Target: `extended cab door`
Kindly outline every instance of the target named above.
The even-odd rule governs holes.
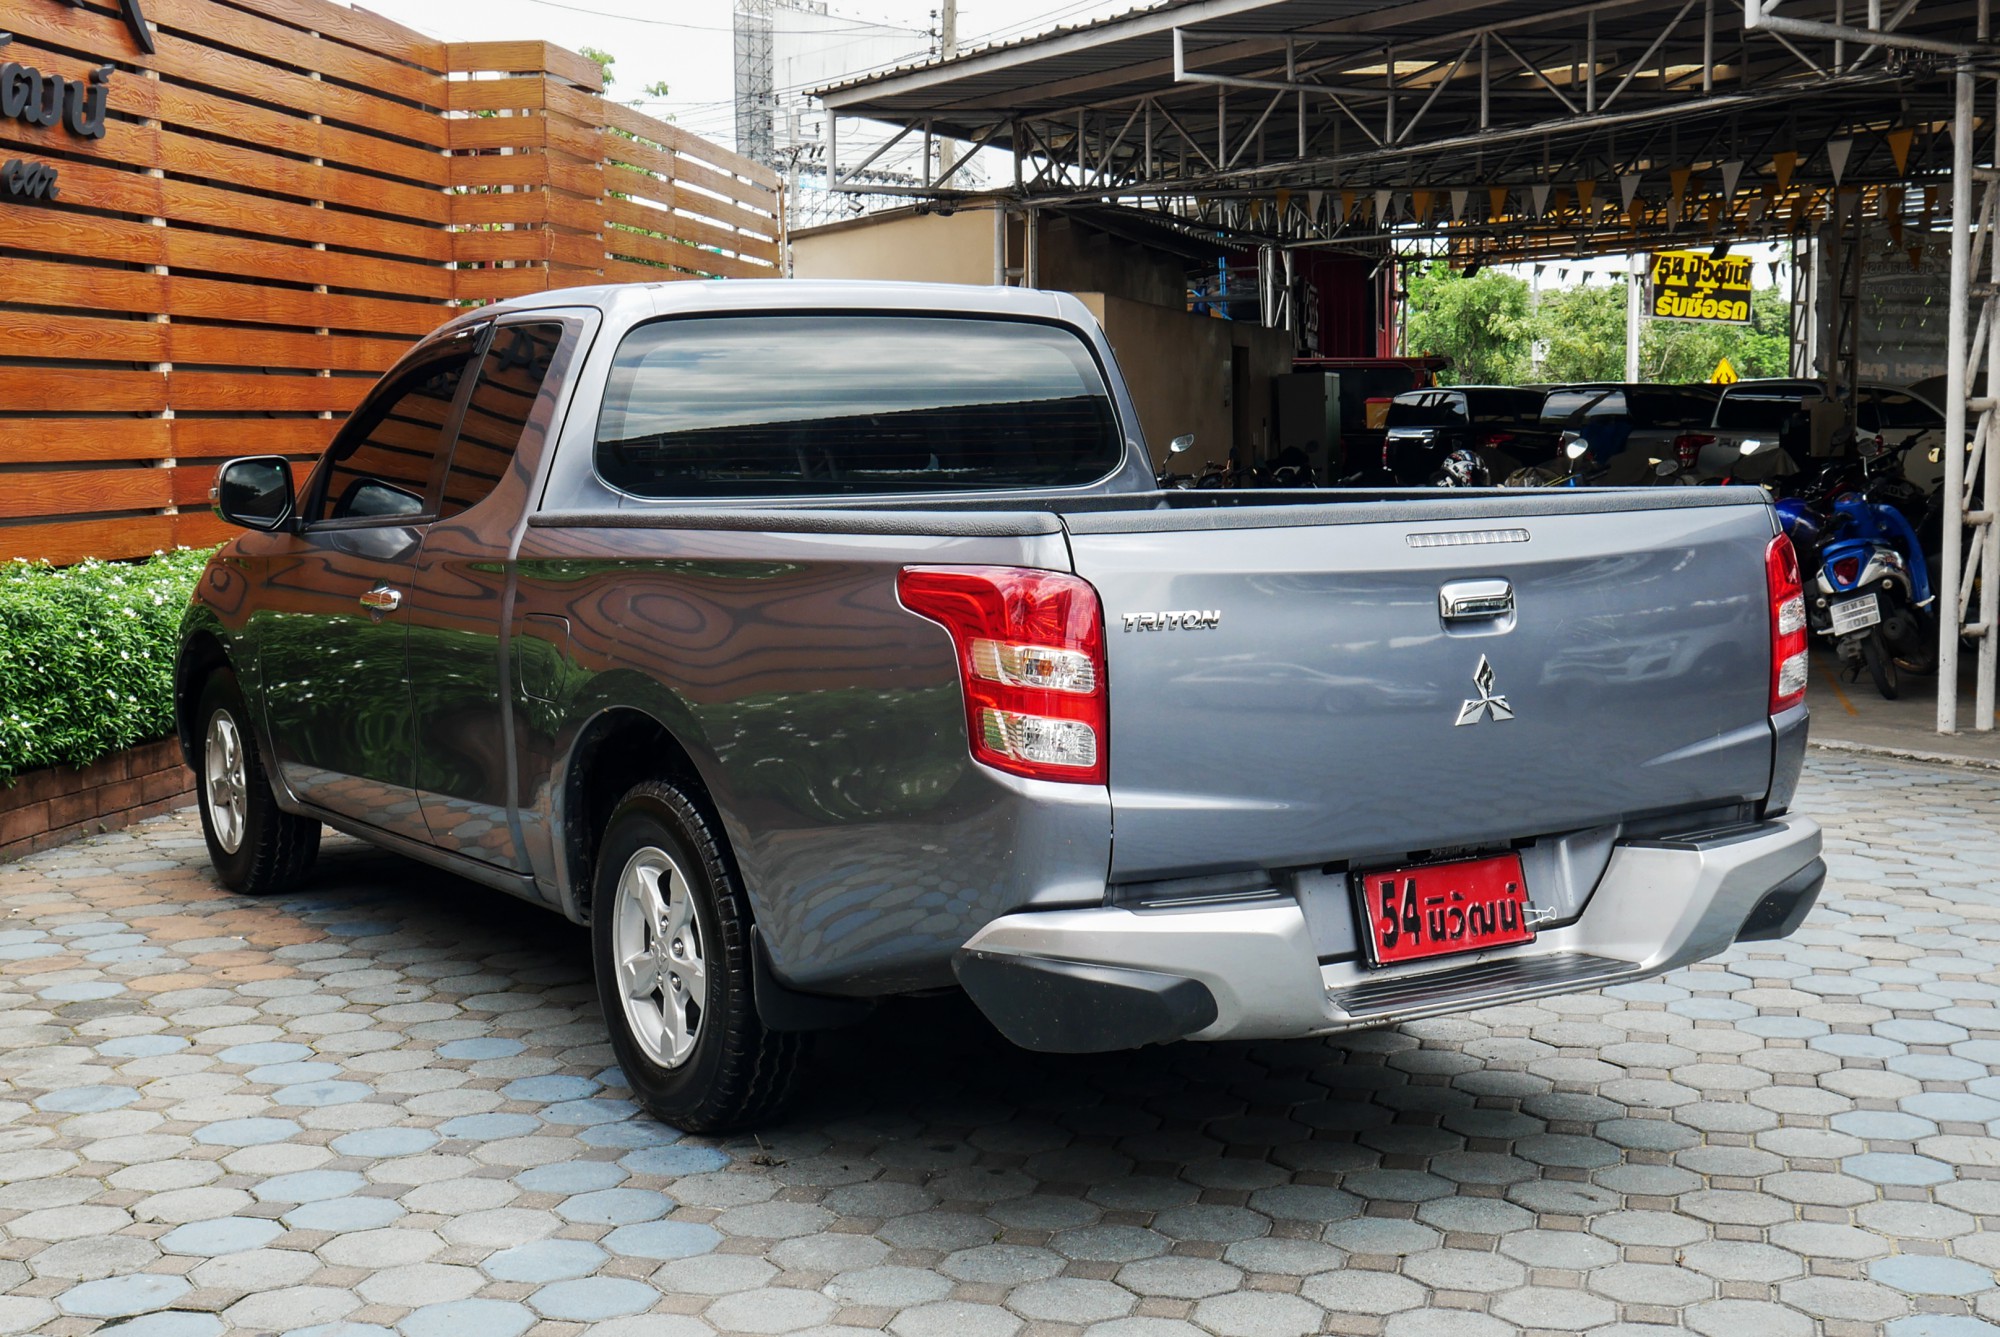
[[[422,540],[435,519],[446,448],[463,407],[469,368],[489,327],[479,324],[418,350],[379,384],[335,438],[308,485],[300,532],[287,538],[265,558],[263,599],[252,622],[269,734],[283,778],[293,793],[306,801],[397,834],[427,840],[413,787],[413,725],[405,654],[406,616],[403,607]]]
[[[535,311],[500,320],[476,372],[444,479],[437,522],[428,529],[416,558],[408,602],[409,668],[416,736],[414,783],[432,844],[481,861],[524,871],[528,868],[514,825],[515,749],[505,707],[520,694],[507,685],[512,666],[503,659],[502,634],[510,622],[512,557],[533,500],[541,458],[556,434],[562,389],[596,322],[594,311]]]

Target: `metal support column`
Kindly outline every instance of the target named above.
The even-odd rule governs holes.
[[[2000,238],[2000,174],[1993,165],[1980,167],[1974,141],[1978,75],[1967,65],[1955,73],[1950,283],[1942,551],[1937,583],[1939,636],[1938,731],[1957,732],[1957,697],[1961,641],[1978,643],[1974,730],[1994,729],[1996,678],[2000,671],[2000,534],[2000,473],[1992,458],[2000,448]],[[1994,163],[2000,166],[2000,144],[1995,144]]]

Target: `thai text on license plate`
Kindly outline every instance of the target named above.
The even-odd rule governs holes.
[[[1840,636],[1879,624],[1882,620],[1877,595],[1870,594],[1832,605],[1829,611],[1834,632]]]
[[[1383,965],[1533,941],[1534,933],[1528,921],[1528,899],[1519,855],[1509,854],[1481,859],[1368,872],[1358,876],[1362,925],[1371,964]]]

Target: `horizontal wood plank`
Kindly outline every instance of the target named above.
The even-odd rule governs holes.
[[[158,515],[76,521],[65,523],[0,524],[0,560],[23,558],[67,565],[89,558],[116,559],[146,556],[176,546],[174,516]]]
[[[164,459],[171,453],[170,420],[157,417],[103,417],[75,419],[49,418],[0,418],[0,465],[45,464],[108,461],[131,461]]]
[[[169,505],[169,473],[159,467],[89,469],[68,471],[0,472],[0,520],[152,509]]]

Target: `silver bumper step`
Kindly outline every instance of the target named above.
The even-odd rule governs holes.
[[[1356,986],[1328,992],[1328,1001],[1355,1020],[1378,1017],[1387,1019],[1414,1008],[1455,1010],[1454,1005],[1476,1008],[1499,992],[1585,989],[1632,973],[1632,963],[1584,953],[1483,961],[1454,969],[1376,979]]]

